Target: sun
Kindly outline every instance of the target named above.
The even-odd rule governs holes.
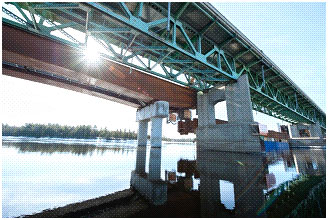
[[[101,60],[100,51],[101,49],[99,44],[91,37],[89,37],[87,43],[87,45],[84,51],[85,58],[88,65],[96,66],[99,65],[99,64]]]

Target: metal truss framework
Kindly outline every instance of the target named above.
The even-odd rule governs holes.
[[[324,112],[318,107],[269,59],[255,46],[217,12],[213,11],[208,3],[145,3],[139,2],[117,3],[6,3],[1,9],[8,18],[3,17],[3,22],[68,44],[79,49],[85,49],[90,36],[108,51],[101,56],[166,79],[197,90],[206,90],[218,84],[226,84],[233,83],[242,74],[248,74],[253,108],[255,110],[292,123],[312,123],[319,122],[321,127],[325,129],[326,117]],[[85,37],[82,41],[77,39],[74,35],[69,33],[71,28],[78,31]],[[16,11],[9,9],[8,5],[14,6]],[[60,32],[61,35],[53,35],[55,31]]]

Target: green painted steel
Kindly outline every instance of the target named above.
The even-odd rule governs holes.
[[[16,3],[3,3],[3,22],[29,31],[55,39],[80,49],[85,49],[89,36],[105,48],[105,52],[101,56],[166,79],[197,90],[206,90],[217,84],[225,84],[233,83],[242,74],[248,74],[249,78],[253,108],[255,110],[292,123],[312,123],[319,122],[321,127],[325,129],[326,117],[325,113],[305,94],[267,57],[228,21],[208,3],[183,3],[173,2],[169,4],[164,2],[152,3],[133,2],[125,3],[120,2],[100,3]]]

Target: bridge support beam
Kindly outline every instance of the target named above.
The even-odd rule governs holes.
[[[253,127],[254,125],[248,80],[248,76],[245,74],[238,79],[236,83],[228,85],[219,89],[213,87],[210,91],[206,92],[202,95],[198,95],[197,101],[198,126],[197,131],[197,142],[198,148],[223,151],[244,152],[262,152],[262,149],[259,137],[254,135]],[[214,107],[215,103],[226,100],[228,120],[228,124],[215,124],[215,109]]]
[[[131,177],[131,186],[135,188],[139,192],[154,205],[161,205],[165,203],[167,199],[167,186],[165,182],[161,180],[161,157],[162,135],[162,124],[163,118],[167,117],[169,113],[169,103],[164,101],[159,101],[152,104],[137,111],[137,121],[139,122],[138,139],[138,145],[136,159],[136,170],[132,172]],[[148,175],[145,171],[147,142],[147,138],[148,122],[151,121],[151,145],[149,161],[149,171]]]

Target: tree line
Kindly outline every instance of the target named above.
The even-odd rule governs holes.
[[[107,140],[114,139],[137,139],[137,134],[136,132],[124,129],[125,130],[119,129],[120,130],[110,131],[106,128],[98,130],[96,126],[87,125],[71,126],[55,124],[38,124],[28,123],[22,126],[11,126],[7,124],[2,124],[2,136],[23,136],[41,138],[39,137],[62,138],[66,138],[89,139],[102,138]]]

